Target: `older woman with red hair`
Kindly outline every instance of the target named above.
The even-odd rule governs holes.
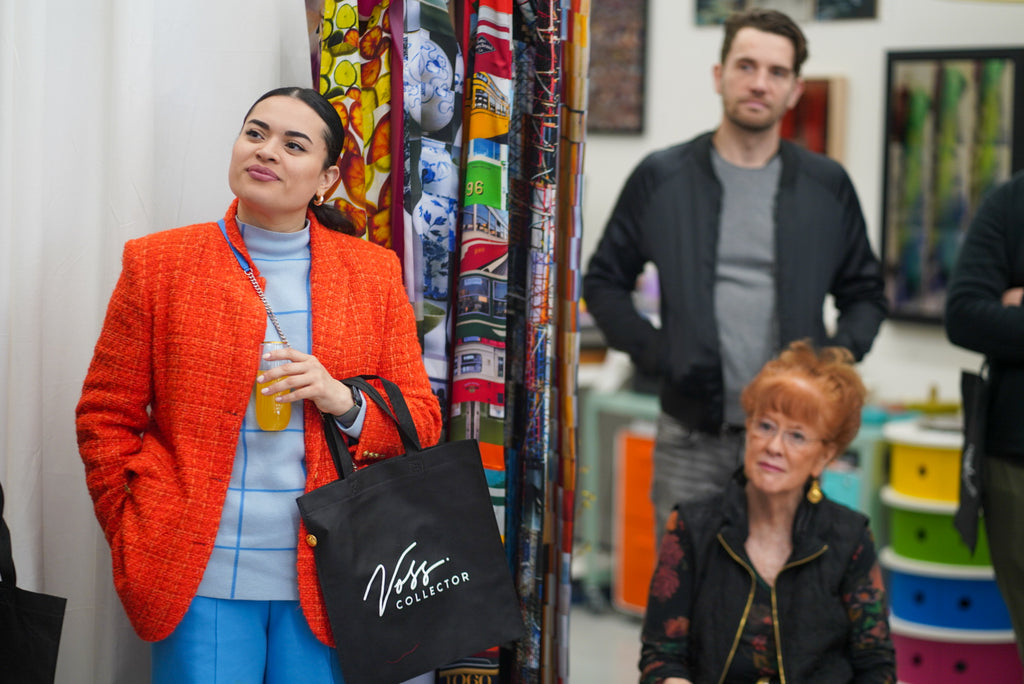
[[[886,598],[867,518],[824,497],[818,480],[827,464],[847,447],[858,432],[866,391],[845,348],[827,348],[818,352],[805,342],[796,342],[765,366],[742,393],[747,431],[744,464],[723,493],[699,502],[680,504],[670,516],[660,547],[659,560],[652,582],[642,635],[641,680],[643,684],[819,682],[895,682],[894,654],[889,632]]]

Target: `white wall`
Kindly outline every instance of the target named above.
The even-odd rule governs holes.
[[[848,103],[845,154],[845,164],[859,193],[873,246],[880,249],[886,52],[891,50],[1024,45],[1024,4],[959,0],[878,0],[878,19],[807,23],[803,26],[809,42],[810,57],[804,67],[804,76],[831,75],[846,77]],[[712,87],[711,71],[721,46],[722,27],[696,27],[693,22],[694,0],[648,0],[645,132],[640,136],[589,135],[586,152],[583,263],[587,263],[626,176],[644,154],[715,127],[720,117],[720,102]],[[872,351],[861,365],[861,372],[876,398],[884,400],[923,399],[934,384],[943,400],[958,399],[959,368],[977,366],[980,357],[949,345],[940,326],[889,321],[884,324]]]

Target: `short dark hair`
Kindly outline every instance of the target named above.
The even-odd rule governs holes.
[[[318,92],[309,88],[292,86],[277,88],[263,94],[253,103],[243,120],[247,120],[257,104],[271,97],[280,96],[289,97],[299,100],[311,108],[321,119],[325,125],[323,136],[327,150],[323,166],[325,170],[334,165],[338,165],[345,141],[346,131],[339,115],[333,104]],[[309,205],[320,224],[328,228],[352,235],[359,235],[358,229],[348,215],[327,203],[316,205],[311,198]]]
[[[807,42],[806,38],[799,26],[787,15],[776,10],[755,7],[744,11],[731,14],[725,21],[725,33],[720,56],[721,63],[724,64],[736,35],[742,28],[753,28],[764,32],[777,34],[790,40],[794,48],[794,57],[793,70],[795,75],[799,76],[802,65],[808,57]]]

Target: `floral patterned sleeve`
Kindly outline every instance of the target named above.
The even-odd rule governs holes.
[[[691,678],[691,670],[688,663],[690,613],[693,596],[693,546],[689,535],[676,510],[671,513],[661,541],[658,561],[650,586],[647,608],[643,623],[640,667],[642,684],[659,684],[669,677]]]
[[[895,682],[895,656],[889,630],[887,597],[870,529],[865,526],[865,531],[851,558],[841,589],[841,596],[851,623],[849,642],[851,658],[857,684],[891,684]]]

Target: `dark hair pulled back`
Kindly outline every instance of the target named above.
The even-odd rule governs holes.
[[[324,124],[323,136],[327,149],[323,167],[325,169],[338,164],[343,150],[346,132],[340,117],[332,104],[315,89],[292,86],[277,88],[266,92],[255,101],[243,118],[247,119],[257,104],[269,98],[278,96],[289,97],[299,100],[308,106],[320,117]],[[331,204],[316,205],[311,197],[309,207],[320,224],[327,228],[351,235],[358,235],[358,230],[349,217]]]

